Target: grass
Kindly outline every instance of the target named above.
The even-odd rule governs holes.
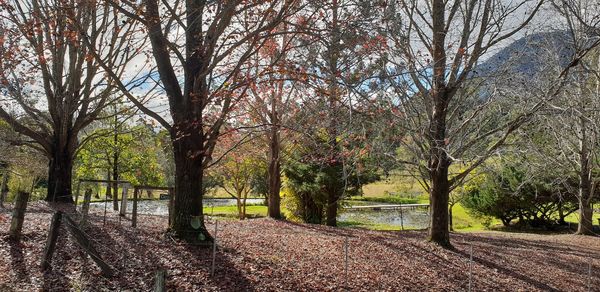
[[[420,202],[421,200],[418,198],[409,198],[396,196],[376,197],[351,196],[353,197],[348,198],[348,201],[353,202],[351,201],[373,202],[391,203],[394,204],[415,204]]]
[[[564,221],[572,223],[577,224],[579,221],[579,214],[576,212],[574,212],[566,217]],[[600,219],[600,213],[598,212],[594,212],[592,221],[594,225],[598,225],[599,224],[598,220]],[[593,206],[595,210],[596,210],[600,209],[600,204],[596,204]]]
[[[412,178],[396,174],[392,174],[383,180],[364,185],[362,189],[363,193],[363,197],[373,197],[380,198],[392,195],[408,198],[417,198],[427,194],[422,187]]]
[[[462,205],[457,204],[452,208],[453,214],[453,226],[455,231],[462,231],[466,232],[471,231],[475,231],[488,230],[484,224],[484,219],[478,218],[470,215]],[[491,226],[501,225],[501,220],[493,218],[491,221]]]
[[[238,214],[237,206],[218,206],[214,207],[204,207],[203,210],[204,214],[215,216],[224,217],[228,217],[237,218]],[[267,207],[260,205],[247,205],[246,208],[246,215],[248,218],[261,217],[267,217]]]

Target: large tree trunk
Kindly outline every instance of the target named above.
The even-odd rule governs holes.
[[[430,126],[430,155],[428,164],[430,179],[430,220],[429,239],[434,242],[443,246],[450,246],[448,214],[449,198],[450,186],[448,178],[448,173],[451,162],[445,149],[446,143],[446,122],[447,100],[443,86],[432,94],[436,94],[435,103]]]
[[[73,155],[66,150],[62,151],[57,151],[49,161],[48,178],[48,185],[46,201],[53,202],[62,202],[73,203],[71,192],[72,184]]]
[[[172,220],[170,228],[178,237],[191,242],[195,242],[212,241],[212,238],[206,229],[204,222],[202,204],[202,199],[203,195],[202,190],[203,169],[201,152],[203,143],[198,133],[193,131],[189,134],[178,133],[175,129],[172,134],[173,148],[175,163],[175,192],[174,196]]]
[[[580,207],[579,214],[579,223],[578,227],[577,234],[586,235],[594,235],[593,228],[593,220],[592,222],[593,212],[592,205],[580,200],[579,209]]]
[[[449,224],[448,220],[449,216],[448,211],[449,193],[448,170],[448,165],[440,165],[438,170],[431,173],[431,185],[430,220],[429,239],[433,242],[437,243],[443,246],[450,246],[449,231]]]
[[[579,178],[579,193],[578,197],[579,205],[579,222],[577,234],[588,235],[593,235],[593,224],[592,219],[593,211],[591,201],[593,185],[592,187],[590,152],[590,147],[588,146],[587,127],[587,123],[586,119],[583,115],[580,119],[580,131],[581,135],[579,157],[580,161]]]
[[[338,200],[338,196],[336,191],[330,191],[328,195],[328,199],[326,211],[326,224],[329,226],[337,226],[337,222]]]
[[[578,195],[579,207],[579,221],[578,228],[576,233],[583,235],[593,235],[593,223],[592,219],[593,215],[593,208],[590,200],[592,187],[591,180],[589,176],[589,170],[587,166],[585,166],[590,164],[585,163],[582,168],[580,175],[579,196]],[[582,163],[584,160],[582,158]]]
[[[305,223],[318,224],[322,224],[322,207],[314,201],[311,195],[307,193],[303,193],[301,196],[301,214],[300,214],[302,218]]]
[[[277,125],[273,125],[271,129],[270,141],[269,156],[268,179],[268,188],[269,193],[268,202],[268,216],[275,219],[281,219],[280,199],[281,179],[280,147],[281,149],[279,134],[279,130]],[[276,117],[276,112],[272,114]]]

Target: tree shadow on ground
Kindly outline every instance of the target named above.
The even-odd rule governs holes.
[[[90,222],[99,222],[91,225],[85,230],[88,235],[95,238],[94,244],[101,256],[109,261],[111,266],[117,270],[116,276],[112,279],[88,278],[85,284],[90,290],[99,287],[149,291],[153,289],[155,272],[163,269],[167,271],[167,290],[172,291],[189,290],[216,289],[220,291],[254,291],[253,284],[241,270],[230,260],[231,256],[228,251],[217,249],[216,260],[215,264],[216,268],[214,277],[210,277],[210,269],[212,262],[212,247],[201,247],[187,244],[158,232],[148,232],[141,226],[134,228],[116,223],[112,220],[107,221],[106,226],[102,226],[103,217],[90,214]],[[186,281],[181,281],[182,276]],[[145,283],[141,287],[139,283]]]
[[[478,256],[473,256],[473,261],[476,263],[486,267],[490,269],[495,270],[503,274],[508,277],[514,278],[527,283],[533,286],[538,289],[546,291],[561,291],[542,282],[512,270],[511,269],[488,260]],[[459,250],[455,250],[456,253],[462,256],[467,259],[470,258],[470,254],[464,251]]]
[[[301,223],[303,224],[290,221],[280,221],[282,224],[291,226],[288,229],[299,228],[305,230],[309,230],[313,232],[330,235],[332,236],[353,237],[355,236],[355,231],[351,228],[340,228],[323,225],[315,224]]]
[[[16,280],[20,282],[30,283],[31,281],[30,276],[23,253],[23,248],[24,248],[23,244],[19,241],[14,240],[6,237],[5,241],[10,247],[11,266],[15,272]]]
[[[43,273],[43,291],[65,290],[71,287],[69,279],[65,275],[71,272],[66,269],[73,263],[70,263],[71,255],[67,250],[71,249],[73,243],[67,238],[68,234],[67,230],[62,226],[60,227],[56,244],[56,248],[53,255],[49,269]]]
[[[577,245],[565,246],[565,244],[553,243],[547,241],[518,238],[510,237],[512,238],[504,238],[499,236],[487,237],[476,235],[478,236],[471,236],[470,240],[491,246],[509,249],[519,249],[523,248],[530,249],[537,249],[558,251],[561,253],[581,257],[588,257],[596,260],[600,260],[600,249],[585,249]]]
[[[473,256],[473,261],[490,269],[503,274],[508,277],[522,281],[538,289],[546,291],[561,291],[562,288],[553,287],[542,281],[533,278],[526,274],[543,275],[547,271],[554,268],[575,275],[581,275],[585,273],[588,261],[600,259],[600,251],[585,250],[578,246],[567,247],[555,243],[517,238],[486,237],[480,236],[470,236],[469,240],[457,243],[463,249],[454,249],[455,253],[468,260],[471,255],[466,248],[470,243],[477,250]],[[582,285],[581,279],[573,279],[565,275],[564,280],[576,286]],[[527,257],[528,253],[536,253],[534,259]],[[540,251],[546,254],[540,255]],[[506,262],[512,262],[508,266]],[[567,258],[576,257],[580,259]]]

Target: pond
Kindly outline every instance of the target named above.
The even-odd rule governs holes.
[[[426,208],[418,207],[420,208],[405,208],[401,211],[398,209],[381,209],[377,210],[371,209],[344,209],[338,216],[338,220],[341,222],[351,222],[349,223],[359,222],[363,224],[371,224],[376,225],[380,224],[385,225],[394,226],[401,230],[402,226],[406,229],[424,229],[428,227],[429,216]]]
[[[159,215],[164,216],[168,215],[168,200],[142,200],[138,202],[138,214]],[[205,207],[230,206],[236,205],[236,199],[220,198],[208,198],[203,200],[204,205]],[[246,200],[247,205],[253,205],[262,204],[266,201],[261,198],[250,198]],[[95,202],[89,205],[96,208],[104,208],[104,202]],[[127,205],[127,212],[132,212],[132,204],[130,200]],[[112,202],[107,203],[108,208],[111,208]]]
[[[401,226],[407,229],[423,229],[428,227],[428,213],[426,208],[418,207],[420,208],[405,208],[401,211],[398,209],[384,209],[380,210],[366,209],[343,209],[338,216],[338,221],[343,222],[369,224],[375,225],[380,224],[384,225],[395,226],[400,230]],[[139,214],[158,215],[164,216],[168,215],[168,200],[143,200],[138,202],[138,210]],[[224,198],[222,199],[209,198],[204,200],[204,207],[216,206],[231,206],[236,205],[236,200]],[[256,199],[247,199],[247,205],[257,205],[264,204],[265,200],[260,198]],[[104,208],[104,202],[95,202],[90,205],[96,208]],[[377,202],[365,202],[360,205],[387,205]],[[132,205],[130,200],[126,211],[131,212]],[[108,202],[106,207],[111,208],[112,203]]]

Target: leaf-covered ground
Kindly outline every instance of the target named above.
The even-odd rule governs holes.
[[[334,228],[262,219],[242,221],[219,221],[215,276],[211,276],[212,249],[186,245],[163,234],[167,224],[166,217],[140,216],[138,228],[132,228],[129,219],[125,218],[119,222],[118,216],[109,210],[106,225],[103,224],[103,211],[96,209],[91,219],[92,225],[86,230],[101,255],[119,273],[110,280],[101,276],[100,271],[67,233],[66,229],[62,229],[52,264],[53,270],[42,274],[39,267],[52,211],[45,203],[34,203],[30,207],[25,219],[24,236],[20,243],[12,242],[7,235],[11,216],[7,209],[0,212],[0,291],[72,290],[77,291],[152,291],[154,273],[160,269],[168,270],[167,287],[170,291],[423,291],[466,291],[469,284],[469,250],[473,248],[472,291],[587,291],[589,284],[592,291],[600,291],[600,239],[571,235],[543,235],[496,233],[480,233],[452,234],[455,250],[446,250],[424,241],[425,233],[420,231],[371,231],[359,229]],[[346,275],[344,249],[346,237],[348,241],[348,269]],[[592,263],[592,275],[588,276],[588,263]],[[209,230],[215,230],[211,220],[208,225]]]

